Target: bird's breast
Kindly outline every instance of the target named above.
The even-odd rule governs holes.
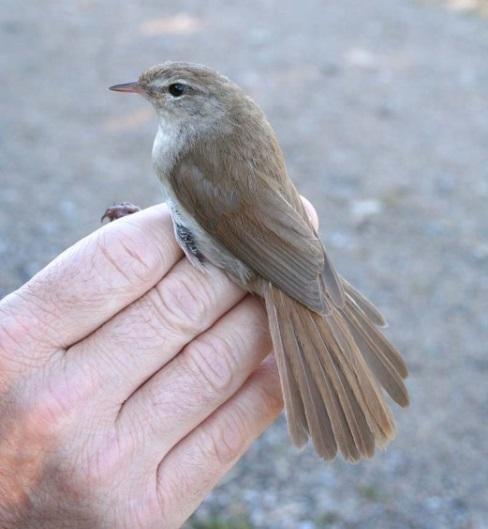
[[[169,125],[161,123],[153,143],[152,157],[154,168],[162,184],[165,199],[170,209],[177,237],[178,233],[177,227],[182,228],[190,234],[195,247],[204,258],[216,266],[225,270],[240,286],[245,286],[254,274],[250,268],[233,255],[222,245],[209,234],[205,228],[201,226],[191,213],[181,204],[172,187],[170,176],[176,162],[183,147],[181,134]],[[180,244],[184,241],[179,240]]]
[[[179,153],[182,147],[181,142],[181,136],[177,128],[169,123],[160,123],[158,130],[153,143],[152,158],[154,168],[157,175],[165,188],[168,184],[168,177],[175,163]]]

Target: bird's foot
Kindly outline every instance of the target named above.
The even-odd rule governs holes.
[[[122,203],[113,205],[107,209],[101,218],[101,222],[107,219],[111,222],[122,217],[138,212],[141,208],[131,203],[127,202]]]

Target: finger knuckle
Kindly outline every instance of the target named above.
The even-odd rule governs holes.
[[[198,384],[204,387],[209,395],[222,394],[227,394],[235,384],[236,374],[238,367],[233,344],[226,339],[215,334],[208,333],[193,342],[186,348],[185,353],[187,357],[187,364]]]
[[[128,225],[122,235],[119,231],[103,230],[100,232],[96,242],[96,246],[106,263],[121,276],[126,279],[129,284],[133,284],[141,282],[145,283],[153,280],[161,262],[161,257],[155,246],[142,231],[132,225]]]
[[[211,302],[211,293],[203,285],[203,283],[197,283],[190,275],[183,273],[174,273],[165,278],[156,288],[157,298],[154,299],[157,301],[156,307],[159,313],[166,323],[179,330],[185,327],[194,329],[199,328],[206,319]]]
[[[232,414],[227,415],[219,421],[218,427],[214,426],[212,430],[209,429],[202,432],[201,447],[205,458],[215,461],[217,465],[225,467],[232,463],[244,450],[247,444],[248,434],[245,424],[246,423],[241,410],[235,409]]]
[[[283,407],[283,399],[281,391],[276,387],[270,388],[263,385],[258,389],[261,393],[262,397],[262,401],[265,403],[265,407],[268,411],[270,416],[274,416],[279,414]]]
[[[260,366],[257,372],[264,376],[259,381],[255,379],[251,382],[253,387],[253,391],[260,403],[260,407],[263,411],[266,410],[269,415],[272,416],[279,414],[283,407],[283,396],[277,372],[269,366]]]

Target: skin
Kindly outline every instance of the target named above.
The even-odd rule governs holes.
[[[274,420],[283,406],[277,370],[269,353],[271,347],[264,308],[258,299],[247,295],[214,266],[203,274],[188,263],[175,242],[168,207],[161,204],[104,226],[63,253],[29,282],[0,302],[0,528],[121,529],[179,528],[228,469],[235,464],[256,437]],[[308,204],[309,211],[316,225],[316,216]]]

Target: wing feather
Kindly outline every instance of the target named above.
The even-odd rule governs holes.
[[[324,273],[328,278],[337,277],[325,255],[323,246],[307,219],[293,204],[295,197],[286,195],[297,192],[293,189],[282,188],[279,181],[261,176],[255,167],[251,172],[247,166],[249,183],[239,186],[239,193],[236,193],[236,174],[230,171],[225,175],[216,177],[217,167],[225,170],[228,164],[221,162],[197,162],[194,157],[187,157],[175,166],[172,175],[172,187],[177,199],[202,227],[231,253],[247,265],[261,277],[275,285],[288,295],[314,311],[324,312],[328,306],[324,289]],[[342,292],[342,287],[337,279],[336,292]]]

